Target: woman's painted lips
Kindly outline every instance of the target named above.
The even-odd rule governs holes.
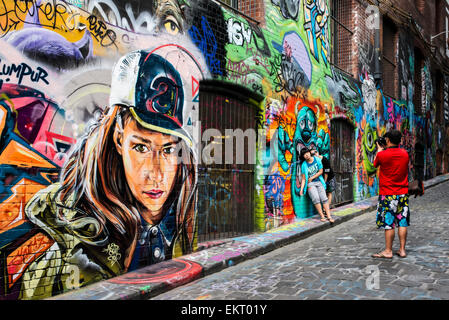
[[[163,191],[159,190],[151,190],[147,192],[144,192],[144,194],[145,194],[151,198],[152,199],[157,199],[161,197],[163,193]]]

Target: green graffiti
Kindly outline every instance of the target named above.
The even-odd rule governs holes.
[[[375,128],[371,128],[371,127],[368,123],[365,128],[364,133],[362,137],[362,146],[363,164],[366,171],[369,175],[376,173],[376,168],[373,166],[374,158],[376,154],[376,144],[375,142],[378,136]]]

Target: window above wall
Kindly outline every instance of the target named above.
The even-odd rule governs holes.
[[[234,10],[234,11],[258,24],[263,21],[265,16],[264,7],[265,5],[264,0],[214,0],[217,2]]]
[[[332,65],[337,68],[352,76],[352,45],[354,31],[352,29],[352,0],[331,0],[331,19],[332,17],[331,30],[333,40],[331,60]]]
[[[384,16],[383,21],[383,28],[382,61],[383,87],[383,93],[389,96],[394,99],[398,97],[395,81],[397,77],[397,65],[396,56],[398,32],[397,28],[393,21]]]
[[[242,2],[238,0],[220,0],[224,3],[238,10],[239,8],[239,2]],[[244,0],[243,2],[245,2]]]

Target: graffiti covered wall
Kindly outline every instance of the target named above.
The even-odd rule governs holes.
[[[210,47],[200,44],[202,36],[209,37],[207,29],[200,32],[192,22],[195,2],[186,7],[183,1],[157,1],[153,4],[142,2],[139,7],[112,1],[94,1],[73,2],[36,0],[32,1],[3,1],[0,7],[1,44],[0,49],[0,106],[1,110],[0,173],[0,266],[2,270],[0,293],[2,299],[39,299],[193,251],[196,247],[196,177],[193,165],[197,154],[192,146],[193,126],[198,119],[198,83],[203,79],[222,72],[223,67],[215,59],[224,53],[220,46]],[[189,161],[184,166],[173,162],[175,145],[180,145]]]
[[[319,147],[324,155],[329,154],[329,119],[331,99],[326,88],[325,76],[330,74],[329,59],[329,9],[327,1],[265,1],[265,18],[266,28],[262,29],[256,24],[241,17],[236,17],[226,10],[225,18],[228,29],[229,41],[226,46],[227,55],[226,69],[228,73],[223,80],[240,84],[264,95],[264,108],[260,112],[261,126],[266,134],[266,148],[261,157],[263,169],[263,193],[258,199],[264,203],[264,214],[257,218],[256,224],[261,231],[313,215],[315,209],[307,196],[300,196],[301,174],[299,154],[303,147]]]
[[[264,98],[257,102],[257,122],[265,147],[258,150],[255,183],[255,231],[265,231],[315,215],[316,211],[309,197],[300,193],[302,178],[300,152],[305,147],[315,147],[325,158],[335,159],[335,144],[331,132],[333,120],[344,120],[354,130],[354,141],[346,146],[354,155],[348,162],[353,168],[353,200],[363,200],[377,195],[378,181],[373,163],[376,150],[375,140],[393,127],[404,134],[403,147],[411,154],[410,173],[415,177],[420,169],[427,178],[434,175],[436,149],[445,142],[434,133],[435,102],[429,61],[422,68],[422,116],[415,115],[413,103],[415,66],[412,46],[405,32],[399,36],[398,63],[400,98],[396,100],[384,95],[380,84],[374,80],[373,31],[362,37],[355,34],[358,55],[357,74],[352,77],[332,66],[330,52],[332,45],[330,2],[326,0],[263,0],[264,20],[257,22],[209,0],[166,0],[142,1],[86,0],[82,1],[42,0],[23,1],[5,0],[0,3],[0,266],[0,299],[40,299],[166,260],[167,272],[194,270],[197,276],[202,264],[185,265],[175,258],[195,251],[198,246],[198,217],[204,218],[205,212],[198,213],[198,198],[203,197],[217,213],[229,199],[218,196],[222,188],[233,189],[229,182],[204,182],[217,187],[209,195],[199,187],[196,163],[201,156],[195,131],[199,118],[201,80],[212,79],[254,92]],[[182,164],[175,161],[175,151],[182,152]]]

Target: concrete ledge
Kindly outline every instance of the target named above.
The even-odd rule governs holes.
[[[268,231],[264,233],[259,233],[198,245],[203,249],[194,253],[146,267],[120,276],[99,282],[83,288],[52,297],[48,300],[134,300],[147,299],[168,291],[172,289],[245,261],[267,253],[281,247],[303,239],[368,212],[377,209],[377,196],[362,201],[349,204],[332,210],[335,221],[333,225],[328,222],[323,223],[316,217],[304,219]],[[424,182],[425,190],[449,180],[449,174],[445,174]]]

